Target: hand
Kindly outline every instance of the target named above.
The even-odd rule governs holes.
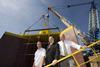
[[[54,65],[58,64],[57,63],[57,60],[53,60],[51,64]]]
[[[82,46],[82,50],[83,49],[87,48],[87,46]]]

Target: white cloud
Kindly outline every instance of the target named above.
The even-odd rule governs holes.
[[[38,0],[0,0],[0,31],[1,29],[0,36],[1,34],[1,33],[6,31],[15,32],[15,33],[18,32],[23,31],[34,22],[35,22],[35,19],[36,21],[38,17],[39,19],[40,14],[44,12],[45,9],[42,8],[41,4],[44,5]]]
[[[48,0],[41,0],[42,3],[47,6],[48,4],[49,6],[49,4]]]
[[[0,0],[0,5],[1,9],[8,9],[15,10],[19,10],[21,8],[17,5],[17,1],[15,0]]]
[[[14,11],[12,12],[16,11],[15,12],[19,11],[23,8],[27,7],[29,5],[28,2],[30,1],[26,0],[0,0],[0,12],[5,13],[5,11],[12,11],[10,12]]]

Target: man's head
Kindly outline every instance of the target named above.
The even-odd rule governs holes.
[[[65,40],[65,35],[64,34],[60,34],[60,40],[63,41]]]
[[[41,48],[42,46],[42,44],[39,40],[37,43],[37,48]]]
[[[49,39],[49,43],[54,43],[54,39],[53,36],[50,36]]]

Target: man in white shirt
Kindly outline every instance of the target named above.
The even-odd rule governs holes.
[[[63,34],[61,35],[60,36],[60,41],[58,42],[60,50],[60,56],[63,57],[67,55],[72,53],[71,48],[71,47],[75,48],[79,50],[81,47],[81,46],[72,41],[68,40],[65,39],[65,35]],[[69,59],[62,62],[60,64],[61,67],[76,67],[74,62],[73,59],[69,58]]]
[[[34,60],[33,67],[42,67],[44,64],[44,62],[46,54],[46,51],[43,47],[42,49],[42,45],[40,41],[37,42],[37,48],[39,49],[36,50]]]

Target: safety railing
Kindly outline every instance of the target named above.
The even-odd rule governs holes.
[[[100,45],[100,40],[99,40],[95,42],[94,42],[87,46],[87,48],[89,48],[91,48],[93,52],[96,57],[92,59],[87,61],[80,64],[79,64],[75,58],[75,56],[74,58],[75,64],[76,62],[77,67],[80,67],[85,64],[97,58],[98,57],[99,57],[94,49],[92,49],[92,47],[99,43]],[[62,61],[74,56],[74,55],[85,50],[86,48],[82,48],[82,49],[79,50],[75,52],[64,57],[58,60],[57,63],[63,62]],[[49,67],[53,65],[51,64],[49,64],[44,67]]]

